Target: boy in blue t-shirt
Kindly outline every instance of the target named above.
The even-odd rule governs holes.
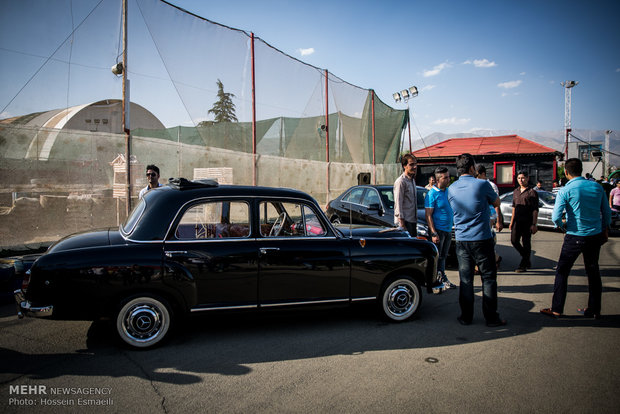
[[[437,244],[439,253],[438,266],[438,271],[441,275],[440,279],[448,289],[457,287],[448,280],[445,271],[445,264],[448,254],[451,242],[451,234],[453,223],[453,212],[447,197],[447,188],[450,181],[449,170],[445,167],[438,167],[435,171],[436,185],[431,188],[425,199],[425,203],[426,217],[433,243]]]

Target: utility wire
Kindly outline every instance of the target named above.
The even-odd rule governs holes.
[[[571,133],[569,133],[570,136],[585,144],[589,144],[588,145],[593,147],[594,145],[578,137]],[[601,152],[605,152],[615,156],[620,156],[620,154],[617,154],[613,152],[607,150],[601,147],[600,150]]]
[[[411,111],[409,111],[410,113],[410,118],[412,121],[424,146],[424,150],[425,148],[430,159],[431,155],[425,142],[421,134],[416,122],[411,113]]]
[[[42,69],[52,58],[58,51],[74,34],[76,30],[80,28],[82,24],[86,21],[99,6],[104,0],[100,0],[88,14],[80,23],[58,46],[53,52],[50,56],[48,56],[42,64],[28,80],[11,99],[3,108],[0,113],[4,113],[7,108],[25,88],[36,76]]]

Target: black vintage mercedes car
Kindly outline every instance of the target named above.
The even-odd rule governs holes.
[[[177,319],[190,313],[220,310],[259,309],[325,304],[349,304],[360,301],[376,301],[383,315],[393,321],[403,321],[415,314],[421,305],[423,285],[429,291],[438,284],[436,278],[437,250],[432,243],[411,238],[396,229],[378,228],[348,228],[339,230],[328,221],[313,198],[303,192],[290,189],[218,185],[214,180],[192,181],[173,179],[170,184],[147,193],[120,228],[112,228],[73,235],[59,241],[34,262],[21,288],[15,295],[21,315],[90,320],[101,317],[111,317],[115,322],[118,335],[129,345],[140,348],[153,346],[165,338]]]

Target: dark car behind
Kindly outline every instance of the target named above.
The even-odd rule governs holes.
[[[394,220],[394,202],[393,185],[357,185],[348,189],[335,199],[329,202],[326,209],[326,215],[332,223],[351,224],[366,224],[389,227],[395,227]],[[417,229],[418,237],[426,240],[430,239],[425,213],[424,202],[428,189],[417,186]]]

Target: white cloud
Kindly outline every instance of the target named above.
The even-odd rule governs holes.
[[[510,89],[520,86],[523,81],[521,80],[517,80],[515,81],[511,81],[500,83],[497,86],[501,88]]]
[[[525,76],[526,74],[526,72],[521,72],[520,74],[521,76]]]
[[[434,125],[462,125],[470,122],[471,118],[459,118],[454,117],[450,118],[438,119],[433,122]]]
[[[437,86],[435,85],[427,85],[423,87],[419,90],[422,91],[428,91],[433,89]]]
[[[614,71],[617,73],[619,73],[620,72],[620,68],[618,68]]]
[[[445,62],[440,64],[433,67],[433,69],[424,71],[423,74],[424,77],[429,77],[437,75],[443,70],[451,66],[448,62]]]
[[[476,67],[481,68],[488,68],[497,66],[497,65],[494,61],[490,61],[487,59],[476,59],[474,60],[468,60],[463,63],[466,64],[472,64]]]
[[[306,56],[314,54],[315,51],[314,48],[308,48],[304,49],[300,48],[298,50],[301,55],[302,56]]]

